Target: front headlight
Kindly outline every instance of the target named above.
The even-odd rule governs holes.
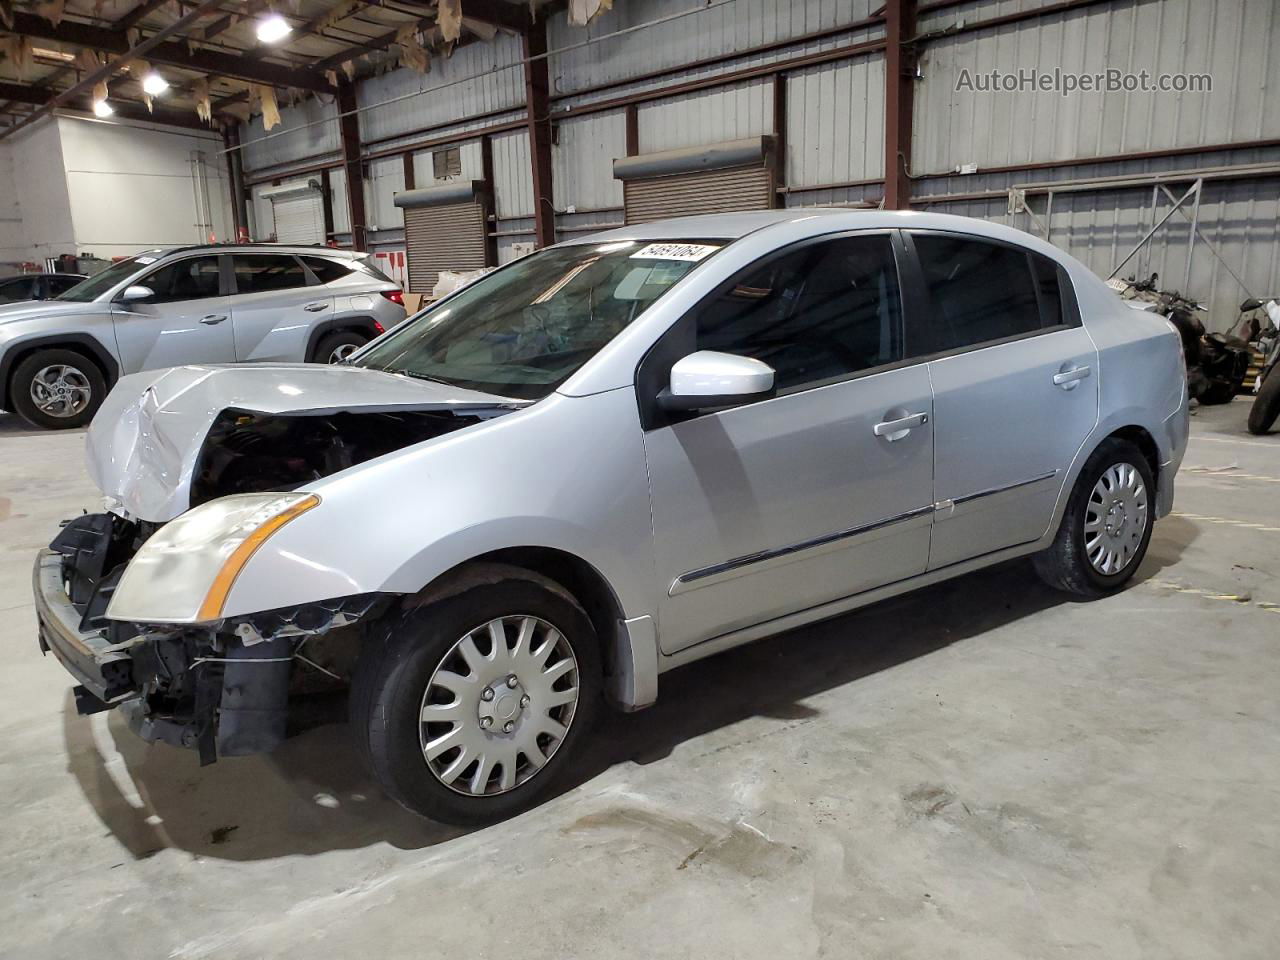
[[[175,518],[149,538],[129,563],[109,603],[105,616],[115,620],[154,623],[194,623],[220,619],[225,601],[239,573],[258,548],[286,523],[320,503],[319,496],[301,493],[256,493],[227,496],[201,505]]]

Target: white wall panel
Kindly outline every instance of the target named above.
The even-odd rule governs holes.
[[[771,133],[772,117],[772,85],[769,79],[759,79],[724,88],[716,88],[678,97],[666,98],[643,104],[638,109],[639,153],[649,153],[714,143]]]
[[[553,51],[688,10],[698,11],[687,16],[552,55],[551,70],[555,93],[568,93],[598,84],[625,80],[635,76],[823,30],[864,19],[880,3],[869,0],[739,0],[733,3],[710,4],[688,0],[625,0],[584,27],[570,26],[564,13],[549,20],[549,44]],[[819,45],[815,49],[849,40],[845,38]],[[766,60],[793,54],[771,54]]]
[[[533,185],[528,132],[521,130],[516,132],[495,135],[491,139],[493,157],[494,185],[496,214],[499,218],[534,217]]]
[[[821,65],[789,75],[787,85],[787,180],[790,187],[838,183],[882,177],[884,168],[884,63],[881,55]]]
[[[572,205],[582,210],[623,206],[622,184],[612,176],[612,164],[615,159],[625,156],[625,117],[623,111],[611,111],[562,121],[558,125],[558,141],[553,147],[553,188],[556,210],[563,210]]]
[[[362,108],[405,97],[385,106],[374,106],[360,114],[361,137],[366,142],[396,136],[418,128],[440,124],[495,110],[522,106],[524,99],[523,69],[520,65],[520,43],[519,38],[499,33],[492,42],[473,43],[457,49],[451,58],[434,57],[431,71],[424,75],[405,68],[362,80],[357,88],[357,100]]]
[[[22,226],[22,215],[13,164],[12,146],[7,142],[0,142],[0,265],[31,259],[31,253]]]
[[[264,130],[260,116],[254,117],[249,124],[240,125],[243,163],[246,175],[262,169],[305,160],[310,162],[340,153],[341,145],[336,103],[333,98],[310,97],[298,104],[280,108],[281,123],[268,132]]]
[[[371,177],[365,181],[366,191],[366,216],[370,230],[387,230],[404,228],[402,210],[394,205],[394,195],[405,190],[403,161],[400,156],[371,161],[368,166]]]
[[[23,209],[23,231],[29,256],[37,262],[48,256],[76,252],[75,237],[63,163],[63,153],[57,118],[38,122],[7,140],[11,144],[15,186]]]
[[[931,41],[922,64],[923,80],[918,82],[912,158],[917,172],[935,173],[966,163],[990,166],[1075,158],[1280,136],[1280,99],[1268,93],[1280,88],[1280,58],[1272,50],[1280,23],[1280,4],[1251,0],[1161,0],[1157,2],[1117,2]],[[955,89],[967,69],[971,77],[994,70],[1013,75],[1019,71],[1099,73],[1111,66],[1132,73],[1208,73],[1214,84],[1210,93],[1120,92],[1116,93],[988,92]],[[980,15],[962,9],[947,12],[971,25]]]

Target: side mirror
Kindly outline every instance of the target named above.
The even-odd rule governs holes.
[[[118,300],[122,302],[133,302],[144,301],[153,298],[155,294],[151,288],[141,285],[132,285],[128,287],[119,295]]]
[[[1256,299],[1250,298],[1242,302],[1240,306],[1240,310],[1242,313],[1260,309],[1262,306],[1262,302]]]
[[[775,371],[767,364],[755,359],[714,351],[698,351],[681,358],[672,368],[669,388],[662,391],[657,399],[660,408],[669,412],[685,412],[717,407],[726,407],[769,398],[775,394]]]

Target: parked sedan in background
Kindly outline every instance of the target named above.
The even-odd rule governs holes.
[[[119,262],[50,300],[0,305],[0,408],[15,411],[31,424],[53,428],[81,426],[90,420],[113,383],[123,374],[190,363],[257,361],[337,362],[405,317],[401,289],[362,254],[328,248],[267,245],[223,246],[209,245],[155,250]]]
[[[39,273],[0,278],[0,303],[10,303],[34,300],[46,300],[63,294],[87,278],[82,274],[58,273]]]
[[[567,242],[511,263],[449,297],[339,366],[187,367],[122,380],[88,433],[89,467],[110,511],[73,519],[38,558],[35,577],[41,641],[77,679],[82,712],[118,705],[142,737],[199,749],[202,760],[270,749],[284,736],[290,670],[316,668],[352,680],[351,719],[360,751],[389,794],[410,809],[440,820],[469,824],[511,815],[555,791],[588,738],[601,694],[630,711],[656,701],[660,673],[725,649],[1015,557],[1030,556],[1049,584],[1084,598],[1120,589],[1140,566],[1156,519],[1168,515],[1188,434],[1187,393],[1178,335],[1164,318],[1131,310],[1081,263],[1034,237],[992,223],[940,215],[804,210],[665,220]]]

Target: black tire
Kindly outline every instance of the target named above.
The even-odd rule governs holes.
[[[1273,367],[1265,378],[1251,406],[1247,424],[1249,432],[1256,435],[1266,434],[1280,415],[1280,371],[1280,365]]]
[[[423,607],[392,611],[371,631],[357,665],[351,695],[351,723],[359,752],[386,792],[408,810],[435,821],[468,826],[503,820],[542,802],[562,788],[584,738],[593,727],[602,692],[600,655],[595,630],[581,606],[558,584],[529,570],[485,563],[468,571],[465,589]],[[451,789],[429,766],[424,753],[422,711],[429,684],[438,667],[451,661],[456,642],[499,617],[537,617],[555,627],[572,649],[577,668],[578,699],[565,734],[543,766],[509,791],[482,796]],[[474,767],[468,763],[456,782],[464,783]],[[478,699],[481,686],[475,687],[476,706],[485,709]]]
[[[107,391],[106,378],[96,363],[83,354],[70,349],[52,348],[37,351],[19,362],[14,369],[9,384],[9,393],[13,409],[22,419],[35,426],[48,429],[66,429],[80,427],[88,424],[105,398]],[[77,387],[88,391],[88,402],[83,407],[65,415],[55,415],[39,408],[32,395],[33,381],[42,371],[61,367],[69,371],[69,381]],[[62,409],[72,409],[64,405]]]
[[[1114,437],[1103,441],[1086,462],[1073,488],[1059,529],[1052,545],[1032,559],[1037,573],[1051,587],[1085,598],[1097,598],[1118,590],[1130,579],[1141,564],[1147,550],[1154,524],[1155,497],[1156,489],[1151,467],[1143,453],[1133,443]],[[1145,526],[1136,549],[1126,564],[1115,573],[1107,574],[1095,568],[1089,559],[1085,541],[1085,524],[1091,496],[1104,473],[1120,463],[1135,468],[1145,485],[1146,497]]]
[[[335,352],[343,348],[360,348],[371,339],[365,334],[354,330],[345,330],[327,334],[321,338],[316,347],[311,362],[324,363],[332,363],[338,360],[333,359]]]

